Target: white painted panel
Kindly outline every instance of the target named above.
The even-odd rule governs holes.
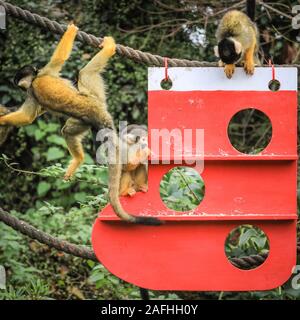
[[[268,67],[257,67],[253,76],[247,75],[241,67],[236,68],[234,75],[230,80],[224,74],[223,68],[217,67],[202,67],[196,68],[174,67],[175,68],[169,67],[168,72],[169,76],[173,84],[170,91],[213,91],[217,90],[228,91],[269,91],[268,84],[272,77],[272,70]],[[297,68],[293,67],[275,67],[275,78],[281,82],[280,91],[286,90],[293,91],[297,91]],[[151,91],[163,90],[160,85],[161,81],[165,76],[165,68],[150,67],[152,68],[148,68],[148,90]]]

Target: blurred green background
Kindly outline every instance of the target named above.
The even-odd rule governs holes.
[[[5,144],[1,148],[0,172],[0,206],[16,216],[51,234],[75,243],[89,245],[91,227],[99,209],[107,203],[107,171],[105,167],[94,165],[91,136],[87,137],[85,143],[87,154],[85,162],[72,182],[62,182],[62,176],[70,158],[60,132],[64,121],[46,114],[29,126],[14,130]],[[171,57],[210,61],[217,61],[212,52],[215,41],[214,33],[221,17],[228,8],[246,9],[244,1],[212,1],[190,0],[178,1],[164,0],[144,1],[140,0],[120,1],[89,0],[57,1],[52,0],[30,1],[15,0],[14,4],[62,23],[73,21],[83,30],[98,36],[112,35],[117,42],[137,49]],[[136,299],[140,298],[138,289],[114,277],[100,265],[64,254],[24,237],[0,223],[0,265],[5,266],[7,273],[7,287],[0,289],[0,299]],[[14,73],[25,64],[45,65],[55,46],[59,36],[8,17],[7,30],[0,30],[0,103],[10,107],[20,105],[24,99],[24,94],[13,86],[12,80]],[[147,120],[147,67],[120,56],[115,56],[110,63],[104,76],[107,86],[109,109],[117,121],[126,120],[130,123],[146,124]],[[272,58],[275,63],[299,63],[299,30],[294,30],[287,15],[292,16],[291,9],[299,1],[266,1],[272,9],[257,5],[256,18],[261,35],[261,59],[266,60]],[[162,183],[161,195],[167,204],[175,201],[176,211],[194,207],[196,202],[203,197],[204,186],[199,178],[179,168],[172,177],[170,173]],[[300,299],[300,290],[293,290],[288,282],[283,286],[268,292],[201,292],[197,293],[151,292],[152,298],[171,299]],[[235,147],[241,146],[244,151],[254,152],[260,150],[258,145],[253,151],[253,143],[258,140],[263,144],[270,135],[268,123],[263,121],[255,130],[247,130],[242,143],[239,131],[250,123],[259,123],[259,116],[249,113],[236,118],[230,129]],[[261,241],[262,233],[250,231],[246,227],[238,231],[241,241],[236,238],[227,244],[226,250],[233,256],[242,256],[253,252],[249,248],[255,243],[257,252],[264,252],[268,242]],[[78,70],[92,57],[96,50],[76,41],[72,55],[62,71],[64,77],[76,80]]]

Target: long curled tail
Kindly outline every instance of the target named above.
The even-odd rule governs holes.
[[[116,132],[113,128],[114,137],[112,137],[113,142],[112,144],[115,149],[115,157],[114,161],[109,161],[114,163],[108,163],[109,185],[109,197],[110,203],[114,211],[119,218],[125,221],[132,223],[146,225],[150,225],[155,226],[163,224],[163,221],[153,217],[137,216],[130,214],[124,210],[120,202],[119,196],[119,192],[122,170],[122,165],[120,161],[120,149]]]

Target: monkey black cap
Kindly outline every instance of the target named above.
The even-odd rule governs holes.
[[[36,76],[38,72],[38,70],[34,67],[30,65],[27,65],[18,70],[15,75],[14,79],[14,83],[17,87],[19,82],[19,81],[24,78],[31,75],[34,76]]]
[[[218,51],[220,58],[224,63],[229,64],[233,64],[237,62],[241,57],[241,52],[239,53],[236,52],[235,46],[233,41],[227,38],[223,39],[218,43]]]

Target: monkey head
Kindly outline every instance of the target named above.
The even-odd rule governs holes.
[[[240,61],[240,60],[242,56],[242,46],[240,42],[236,40],[232,37],[228,37],[221,40],[218,44],[214,49],[215,51],[215,56],[220,57],[221,61],[225,63],[226,64],[235,64]]]
[[[21,68],[21,69],[16,72],[14,79],[14,84],[24,90],[25,90],[29,89],[32,83],[38,72],[38,70],[34,67],[30,65],[28,65]]]
[[[150,149],[148,147],[148,134],[147,130],[145,126],[129,125],[124,129],[121,133],[122,144],[127,147],[121,149],[126,150],[124,156],[126,156],[126,163],[133,165],[137,165],[141,163],[145,163],[147,160],[150,153]]]

